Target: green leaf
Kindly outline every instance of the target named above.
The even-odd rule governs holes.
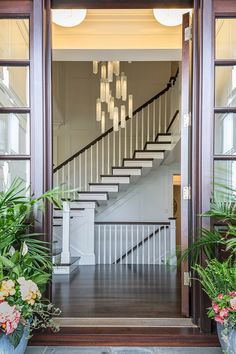
[[[24,328],[25,328],[22,323],[19,323],[17,327],[14,332],[8,335],[9,340],[11,344],[12,344],[14,348],[16,348],[20,342],[20,341],[23,336],[24,332]]]
[[[14,267],[14,263],[10,261],[7,257],[3,256],[0,256],[0,262],[5,266],[9,268],[13,268]]]

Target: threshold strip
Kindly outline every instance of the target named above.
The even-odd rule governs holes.
[[[182,327],[191,328],[197,328],[197,326],[193,324],[190,318],[78,318],[63,317],[57,318],[54,321],[62,327],[161,327],[178,328]]]

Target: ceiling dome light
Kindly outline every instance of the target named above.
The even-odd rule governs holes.
[[[190,11],[189,9],[153,9],[153,13],[156,20],[163,25],[168,26],[176,26],[182,24],[182,15]]]
[[[55,9],[57,10],[52,10],[52,21],[56,24],[60,26],[67,27],[73,27],[78,25],[83,22],[85,18],[87,13],[87,9]]]

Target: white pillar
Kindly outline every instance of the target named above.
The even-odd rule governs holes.
[[[170,246],[169,263],[171,265],[175,265],[177,264],[176,247],[176,218],[169,218],[170,226]]]
[[[70,262],[70,203],[68,202],[63,202],[63,218],[62,225],[63,223],[62,232],[62,247],[61,260],[61,264],[69,264]]]

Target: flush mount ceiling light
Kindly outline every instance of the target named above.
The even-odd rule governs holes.
[[[182,24],[182,15],[190,11],[189,9],[153,9],[153,13],[156,20],[163,25],[168,26],[176,26]]]
[[[78,25],[83,22],[85,18],[87,13],[87,9],[55,9],[57,10],[52,10],[52,21],[56,24],[60,26],[67,27],[73,27]]]

